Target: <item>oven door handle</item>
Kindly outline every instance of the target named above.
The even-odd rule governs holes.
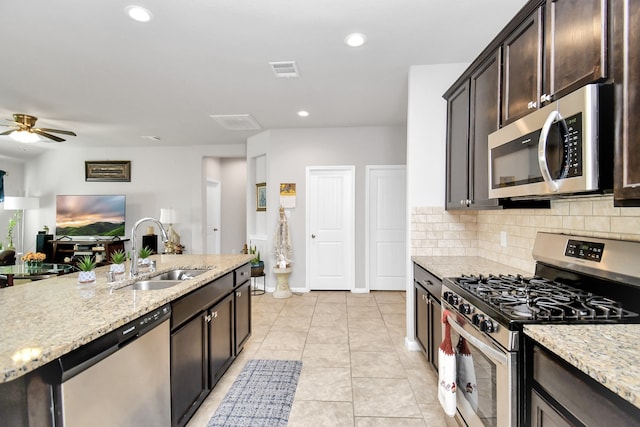
[[[482,353],[490,357],[495,361],[501,365],[504,366],[508,364],[507,356],[503,353],[493,348],[470,334],[466,331],[449,315],[447,315],[446,318],[448,322],[459,335],[468,341],[474,346],[478,348]]]
[[[538,161],[541,173],[544,180],[553,192],[559,192],[559,187],[558,185],[551,176],[546,158],[548,135],[554,121],[563,119],[558,111],[554,109],[548,116],[541,130],[538,146]]]

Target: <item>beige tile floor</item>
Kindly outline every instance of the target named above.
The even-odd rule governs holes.
[[[252,336],[241,353],[186,427],[204,427],[212,415],[246,362],[251,359],[296,359],[304,362],[288,424],[293,427],[346,426],[444,426],[451,422],[443,413],[438,403],[436,387],[437,375],[427,364],[421,352],[409,352],[404,344],[406,301],[404,292],[372,292],[368,294],[354,294],[347,292],[326,291],[295,295],[288,299],[276,299],[269,293],[252,298]]]

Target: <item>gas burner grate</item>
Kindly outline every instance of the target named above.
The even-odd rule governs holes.
[[[637,314],[623,309],[620,303],[605,297],[599,296],[572,286],[540,277],[525,277],[518,275],[481,275],[477,276],[463,276],[452,279],[456,284],[482,300],[498,311],[513,319],[548,321],[599,320],[613,320],[639,316]]]

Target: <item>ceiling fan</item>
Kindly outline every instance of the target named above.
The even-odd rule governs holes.
[[[77,136],[74,132],[70,131],[44,128],[36,128],[34,127],[38,117],[24,114],[13,114],[13,120],[6,119],[14,124],[10,125],[6,125],[0,124],[0,126],[10,127],[11,129],[1,133],[0,136],[4,135],[8,135],[14,140],[27,143],[32,142],[36,142],[40,140],[39,136],[47,138],[56,142],[61,142],[66,140],[50,133],[58,133],[66,135]]]

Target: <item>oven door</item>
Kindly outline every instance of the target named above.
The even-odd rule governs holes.
[[[463,367],[459,361],[457,365],[458,391],[456,392],[458,413],[466,425],[472,427],[478,426],[513,427],[517,426],[517,406],[518,386],[516,379],[516,353],[506,351],[461,317],[449,312],[447,319],[452,328],[451,333],[452,342],[455,347],[461,338],[465,339],[471,355],[473,370],[475,374],[476,388],[470,395],[461,391],[468,386],[462,379],[469,377],[469,372],[462,372]]]

